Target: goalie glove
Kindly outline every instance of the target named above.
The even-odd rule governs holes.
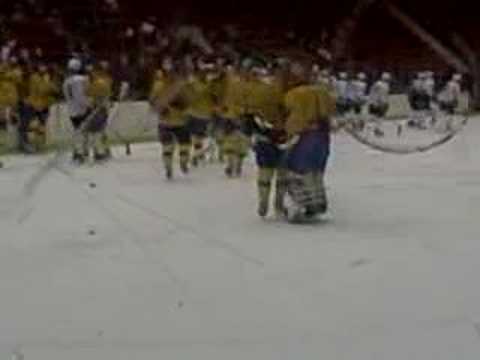
[[[284,143],[278,145],[278,148],[285,151],[289,150],[295,146],[299,141],[300,140],[300,136],[298,135],[296,135]]]

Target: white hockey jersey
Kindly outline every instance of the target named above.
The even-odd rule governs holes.
[[[88,92],[89,80],[87,76],[83,75],[73,75],[66,78],[63,85],[63,91],[69,113],[71,117],[84,116],[89,110],[91,105],[90,100],[88,96]]]
[[[431,97],[434,97],[435,93],[435,80],[432,78],[428,78],[424,80],[423,85],[425,93]]]
[[[390,90],[390,86],[388,82],[382,80],[378,80],[372,87],[370,91],[369,98],[369,100],[370,104],[379,106],[384,105],[389,103]]]
[[[335,86],[335,92],[338,100],[345,101],[348,99],[349,86],[349,82],[344,79],[340,79],[336,81]]]
[[[361,80],[355,80],[350,83],[348,93],[349,99],[355,102],[364,102],[367,96],[367,84],[365,81]]]
[[[442,91],[439,96],[439,99],[441,102],[448,103],[458,102],[460,100],[461,92],[461,88],[460,84],[456,81],[452,80],[447,83],[445,87]]]

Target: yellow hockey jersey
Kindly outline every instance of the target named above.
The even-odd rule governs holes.
[[[188,106],[186,112],[187,115],[203,119],[209,119],[213,116],[215,109],[213,89],[212,84],[206,80],[196,77],[187,82],[185,86],[185,93]]]
[[[238,120],[245,114],[248,109],[248,88],[247,81],[239,75],[235,73],[229,73],[226,75],[226,79],[225,92],[223,102],[223,109],[222,113],[225,118],[234,120]]]
[[[177,80],[168,76],[156,76],[153,83],[149,99],[153,107],[159,111],[160,115],[160,123],[170,127],[178,127],[185,126],[188,120],[185,113],[188,106],[188,100],[186,94],[186,85],[184,80]]]
[[[314,127],[321,121],[329,121],[330,117],[335,113],[335,99],[325,86],[319,85],[302,85],[290,90],[285,97],[285,105],[288,115],[286,123],[286,131],[291,136],[298,134],[310,128]]]
[[[111,76],[105,72],[99,71],[93,73],[89,87],[88,94],[92,98],[92,102],[95,106],[107,101],[112,97],[113,93],[113,80]]]
[[[17,106],[19,101],[19,89],[22,84],[23,78],[23,71],[19,68],[13,68],[6,66],[0,67],[0,107],[9,107],[13,108]]]
[[[283,128],[285,120],[284,95],[282,88],[279,83],[272,79],[273,80],[267,82],[263,80],[251,81],[247,84],[249,88],[247,104],[249,110],[252,114],[260,117],[278,129]]]
[[[56,86],[52,78],[48,73],[44,74],[38,72],[34,72],[30,77],[28,83],[28,94],[26,99],[26,103],[30,105],[34,109],[38,111],[43,111],[48,109],[54,102],[54,97],[57,90]]]

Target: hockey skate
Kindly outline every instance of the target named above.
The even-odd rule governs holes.
[[[171,168],[167,168],[166,171],[166,176],[167,180],[172,180],[173,178],[173,170]]]
[[[189,173],[189,168],[187,163],[181,163],[180,166],[180,168],[183,174],[186,175]]]
[[[77,152],[74,152],[72,156],[72,160],[75,165],[81,165],[85,164],[86,160],[87,160],[88,156],[85,155]]]
[[[97,163],[103,163],[109,160],[110,157],[109,156],[107,153],[103,154],[95,152],[94,155],[94,162]]]
[[[267,214],[268,216],[269,206],[268,201],[261,200],[259,203],[258,210],[258,215],[262,218],[266,218]]]

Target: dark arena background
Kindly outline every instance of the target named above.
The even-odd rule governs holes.
[[[408,83],[417,71],[430,70],[443,77],[458,71],[467,75],[466,81],[477,99],[478,90],[473,85],[478,72],[477,52],[480,46],[477,34],[479,29],[474,2],[415,1],[341,0],[332,2],[314,1],[207,1],[197,2],[184,0],[155,2],[144,0],[133,1],[121,0],[87,0],[69,3],[52,0],[30,0],[8,1],[2,0],[1,37],[5,43],[13,39],[17,40],[17,47],[33,54],[38,47],[50,61],[64,62],[67,56],[74,51],[86,51],[91,56],[118,62],[122,55],[128,55],[133,67],[139,67],[140,73],[147,78],[160,58],[168,53],[174,45],[178,30],[186,25],[196,25],[217,53],[223,55],[230,52],[243,55],[276,56],[295,54],[320,63],[327,63],[338,70],[365,71],[371,75],[388,70],[395,75],[394,89],[398,91]],[[143,79],[138,79],[136,88],[141,92]]]

